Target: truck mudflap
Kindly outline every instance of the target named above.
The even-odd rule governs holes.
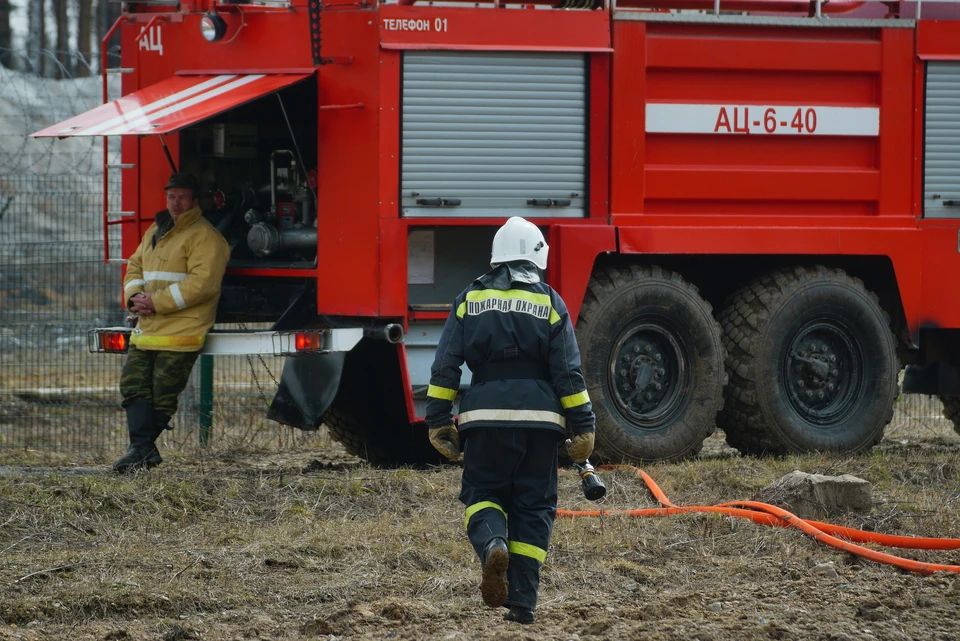
[[[285,358],[279,386],[267,414],[268,419],[303,430],[317,430],[337,394],[347,352],[333,352],[320,354],[308,354]]]
[[[339,393],[345,365],[349,359],[353,366],[347,366],[348,384],[344,394],[356,396],[357,392],[352,386],[361,385],[357,380],[367,381],[361,374],[384,366],[383,361],[394,356],[396,349],[395,345],[403,340],[403,327],[397,324],[382,325],[362,329],[363,340],[355,341],[349,350],[296,355],[285,359],[278,389],[267,413],[267,418],[303,430],[317,430]],[[374,390],[382,389],[380,385],[373,385]]]

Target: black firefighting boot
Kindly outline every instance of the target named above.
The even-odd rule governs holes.
[[[508,588],[506,576],[509,560],[509,554],[506,541],[496,536],[488,542],[484,549],[482,572],[481,593],[483,601],[487,606],[495,608],[503,605],[507,597]]]
[[[516,622],[522,624],[530,624],[534,623],[535,619],[534,611],[522,606],[511,606],[507,614],[504,615],[504,620],[512,622]]]
[[[137,402],[126,408],[130,445],[125,455],[113,463],[114,471],[122,473],[157,466],[163,461],[154,443],[161,430],[157,430],[155,415],[152,405],[147,402]]]

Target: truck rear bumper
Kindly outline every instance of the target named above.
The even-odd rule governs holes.
[[[200,353],[207,355],[279,355],[320,354],[336,352],[347,352],[354,348],[364,335],[364,330],[358,327],[299,331],[212,331],[207,335]],[[127,351],[130,343],[129,338],[134,330],[122,327],[92,329],[88,334],[88,350],[94,353],[123,353]]]

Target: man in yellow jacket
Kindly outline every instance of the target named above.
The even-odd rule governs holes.
[[[199,183],[192,174],[176,173],[165,187],[167,210],[159,213],[128,262],[123,294],[128,308],[140,318],[131,336],[129,352],[121,374],[120,389],[127,418],[130,446],[125,455],[113,464],[114,471],[123,472],[159,465],[162,461],[155,442],[177,410],[178,397],[184,388],[208,332],[214,324],[222,279],[231,252],[223,236],[203,216],[198,203]]]

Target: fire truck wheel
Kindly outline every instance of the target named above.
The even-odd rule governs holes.
[[[728,377],[725,407],[718,417],[718,424],[726,433],[728,444],[748,454],[832,451],[851,453],[866,450],[879,442],[893,414],[893,405],[898,393],[899,364],[889,320],[874,294],[865,289],[863,282],[839,269],[818,266],[780,269],[752,281],[731,296],[719,317],[724,330]]]
[[[420,466],[438,464],[445,460],[430,444],[426,427],[422,424],[410,424],[407,413],[396,346],[385,341],[365,338],[347,354],[337,394],[323,421],[332,437],[341,443],[348,452],[378,466]]]
[[[681,459],[699,453],[705,438],[715,430],[715,417],[723,402],[724,352],[719,324],[713,318],[711,305],[702,298],[695,287],[677,274],[655,266],[631,266],[625,268],[603,267],[594,271],[576,328],[584,372],[597,420],[596,454],[599,460],[632,462]]]
[[[334,405],[328,410],[323,421],[332,437],[343,445],[347,452],[378,466],[409,466],[440,465],[444,460],[429,443],[425,425],[394,425],[389,432],[381,431],[378,426],[367,424],[345,410]]]
[[[952,422],[955,432],[960,436],[960,397],[949,397],[941,396],[939,397],[943,404],[943,416]]]

